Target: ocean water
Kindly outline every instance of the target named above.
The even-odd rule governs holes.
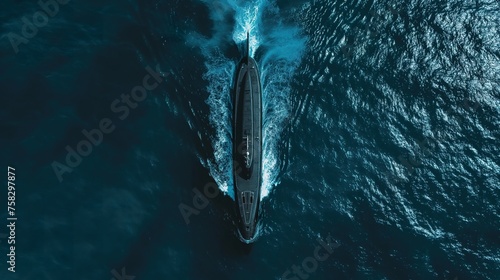
[[[36,1],[3,1],[0,5],[0,139],[2,168],[15,167],[15,273],[8,270],[9,245],[7,170],[0,196],[0,221],[0,279],[249,279],[500,279],[500,3],[496,1],[282,1],[278,0],[162,1],[45,1],[45,9]],[[249,246],[237,239],[232,183],[230,90],[233,71],[243,51],[247,30],[251,36],[251,52],[261,67],[264,105],[264,161],[260,231],[256,242]],[[142,98],[130,100],[132,93]]]

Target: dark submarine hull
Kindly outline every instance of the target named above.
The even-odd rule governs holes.
[[[236,69],[233,91],[233,162],[234,166],[233,173],[236,208],[238,215],[238,231],[241,239],[246,243],[250,243],[255,240],[259,215],[260,199],[262,176],[262,94],[259,70],[256,61],[249,56],[249,39],[247,34],[247,55],[241,59]]]

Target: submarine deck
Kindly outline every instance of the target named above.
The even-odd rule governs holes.
[[[239,62],[237,73],[234,96],[234,110],[233,153],[234,167],[233,174],[236,200],[239,207],[242,220],[247,233],[255,230],[260,201],[261,181],[262,159],[262,100],[260,78],[257,65],[254,59],[248,57]]]

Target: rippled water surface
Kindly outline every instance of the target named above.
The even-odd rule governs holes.
[[[21,43],[12,43],[13,33],[23,37],[23,26],[42,8],[34,1],[4,1],[0,6],[1,164],[17,167],[16,274],[7,271],[8,239],[0,239],[3,258],[0,279],[118,279],[128,275],[143,279],[499,279],[500,275],[500,134],[500,5],[498,1],[237,1],[74,1],[62,4],[38,31]],[[231,153],[231,83],[234,69],[243,51],[247,30],[251,35],[251,52],[261,67],[264,108],[264,162],[259,239],[251,246],[242,245],[236,234]],[[68,147],[75,149],[85,137],[82,131],[96,129],[104,117],[111,120],[116,129],[59,180],[54,171],[54,161],[67,164]],[[111,104],[125,104],[122,96],[143,83],[147,66],[159,70],[162,81],[122,119]],[[316,248],[329,239],[333,252],[321,247],[327,260],[318,260]],[[196,199],[196,194],[216,190],[221,191],[205,201]],[[181,209],[193,209],[187,219]],[[2,220],[6,221],[7,211],[1,211]]]

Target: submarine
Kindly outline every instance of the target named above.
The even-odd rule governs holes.
[[[259,69],[255,60],[250,56],[249,45],[249,34],[247,31],[246,50],[246,55],[239,62],[235,70],[233,92],[232,91],[233,113],[232,121],[233,129],[233,174],[234,190],[238,223],[238,231],[240,239],[247,244],[255,241],[259,215],[261,186],[262,180],[262,93]]]

